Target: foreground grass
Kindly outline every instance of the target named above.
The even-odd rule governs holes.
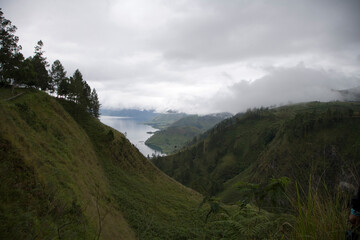
[[[293,202],[293,206],[296,212],[295,222],[292,233],[292,239],[345,239],[345,232],[352,227],[347,222],[350,211],[348,205],[350,194],[343,192],[339,192],[335,195],[331,194],[326,190],[320,191],[322,192],[317,191],[309,185],[308,191],[304,191],[297,185],[297,196]]]

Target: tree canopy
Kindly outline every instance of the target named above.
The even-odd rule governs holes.
[[[78,104],[85,110],[97,118],[99,117],[100,104],[96,90],[91,88],[83,78],[82,73],[77,69],[69,79],[66,75],[66,72],[60,60],[55,60],[48,71],[50,65],[45,57],[43,48],[44,44],[40,39],[34,49],[34,55],[25,59],[20,51],[22,48],[18,43],[19,39],[15,34],[17,27],[12,25],[11,21],[5,18],[3,13],[0,7],[0,42],[1,46],[0,53],[0,86],[15,86],[20,84],[27,87],[37,88],[43,91],[48,91],[52,93],[56,92],[57,96],[74,102]]]
[[[1,85],[11,84],[17,77],[20,66],[24,56],[20,53],[21,47],[18,43],[19,39],[15,34],[16,30],[17,30],[16,26],[12,25],[11,21],[7,19],[3,16],[3,13],[0,8],[0,47],[1,45],[0,54],[0,81]]]

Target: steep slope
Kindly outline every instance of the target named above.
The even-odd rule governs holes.
[[[187,116],[173,123],[168,127],[156,133],[148,139],[145,143],[152,148],[159,149],[163,152],[169,154],[174,152],[180,149],[193,139],[195,137],[203,133],[218,123],[226,118],[231,117],[231,114],[224,113],[222,114],[216,114],[201,116],[195,115]]]
[[[44,93],[33,90],[19,90],[26,92],[13,100],[0,102],[0,191],[0,239],[7,239],[98,239],[163,239],[181,239],[194,237],[198,226],[202,224],[200,216],[193,215],[201,199],[201,195],[184,187],[161,172],[143,157],[133,145],[121,134],[93,118],[72,102],[53,98]]]
[[[360,155],[359,145],[360,141],[360,103],[317,103],[301,104],[269,110],[270,109],[256,109],[224,121],[208,132],[206,137],[187,149],[171,156],[155,158],[153,162],[166,173],[183,183],[203,193],[212,195],[217,194],[222,197],[225,202],[233,202],[242,198],[234,184],[240,181],[253,182],[264,182],[273,176],[278,177],[285,176],[305,184],[312,174],[313,183],[320,185],[324,180],[330,189],[343,181],[354,183],[359,179]]]

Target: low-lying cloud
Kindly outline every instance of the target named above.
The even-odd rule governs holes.
[[[25,57],[32,55],[37,41],[41,39],[44,43],[45,55],[50,63],[57,59],[61,61],[70,76],[77,68],[81,71],[85,79],[91,86],[96,88],[103,108],[129,108],[165,110],[170,109],[188,112],[206,113],[218,111],[240,112],[250,107],[265,106],[295,102],[320,100],[325,101],[337,98],[337,93],[330,89],[340,89],[356,86],[360,77],[360,0],[354,0],[209,0],[182,0],[178,1],[160,0],[76,0],[51,1],[47,0],[0,0],[5,17],[11,20],[18,28],[16,33],[19,37]],[[303,61],[304,66],[296,65]]]
[[[291,68],[281,68],[275,69],[267,75],[252,82],[245,81],[241,81],[221,90],[213,99],[214,110],[220,111],[228,111],[234,113],[244,111],[249,108],[260,107],[267,107],[277,105],[277,106],[286,104],[313,101],[327,101],[342,100],[341,95],[336,90],[341,90],[350,88],[360,86],[360,78],[348,77],[342,74],[332,71],[319,70],[307,68],[301,65]]]

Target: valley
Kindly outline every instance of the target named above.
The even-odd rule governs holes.
[[[53,97],[34,89],[18,89],[24,94],[14,99],[0,103],[1,123],[0,127],[1,187],[0,207],[2,212],[0,237],[7,239],[26,237],[73,239],[88,239],[98,235],[102,239],[208,239],[220,239],[225,236],[231,239],[266,238],[270,236],[274,239],[291,239],[301,235],[299,228],[304,220],[298,213],[299,209],[293,205],[297,185],[305,189],[310,175],[312,188],[318,189],[315,195],[326,190],[320,185],[327,184],[329,196],[316,204],[326,204],[322,201],[330,201],[340,182],[346,182],[351,185],[356,179],[358,166],[359,148],[355,147],[359,142],[359,103],[307,103],[273,109],[253,109],[226,119],[196,138],[192,144],[185,147],[175,154],[164,157],[156,157],[149,161],[123,134],[104,124],[81,109],[79,105],[67,100]],[[345,220],[339,227],[334,236],[340,236],[347,227]],[[340,222],[344,215],[345,207],[334,215]],[[310,200],[309,196],[301,194],[301,202]],[[289,222],[295,229],[283,227],[284,222]],[[261,193],[265,197],[260,203],[257,196]],[[276,190],[280,191],[276,197],[271,192]],[[250,186],[259,186],[260,192]],[[320,234],[326,234],[326,225]],[[308,209],[303,205],[301,211]]]

